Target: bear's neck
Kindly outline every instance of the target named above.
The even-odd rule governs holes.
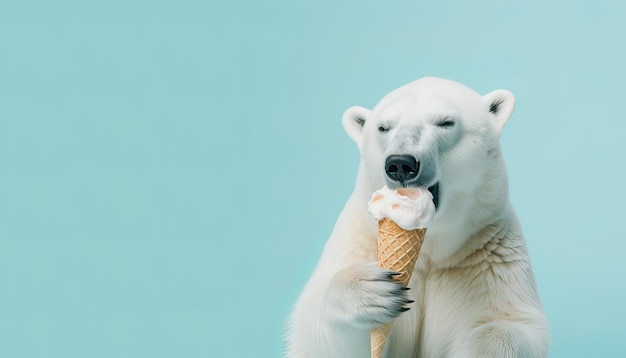
[[[365,229],[368,234],[368,236],[376,238],[378,235],[376,221],[369,216],[368,209],[368,203],[372,194],[383,186],[376,187],[367,176],[366,171],[362,163],[359,167],[354,191],[351,196],[346,205],[346,209],[343,213],[351,213],[351,217],[347,218],[350,222],[350,224],[358,226],[362,229]]]

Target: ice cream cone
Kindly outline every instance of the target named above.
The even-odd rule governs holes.
[[[400,227],[393,221],[384,217],[378,224],[379,231],[378,248],[377,256],[380,267],[400,273],[400,275],[394,276],[394,279],[400,282],[403,286],[407,286],[414,268],[420,250],[426,233],[426,228],[410,230],[405,230]],[[371,330],[371,358],[381,358],[387,338],[391,329],[391,323],[388,323]]]

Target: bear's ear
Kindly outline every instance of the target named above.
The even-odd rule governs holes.
[[[483,97],[489,108],[490,113],[494,117],[498,131],[501,132],[511,116],[515,106],[515,100],[514,96],[510,91],[502,89],[498,89],[484,96]]]
[[[342,123],[345,130],[348,135],[360,146],[361,139],[364,125],[371,112],[371,110],[358,106],[354,106],[345,111],[342,117]]]

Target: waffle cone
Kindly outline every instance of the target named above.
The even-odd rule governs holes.
[[[400,282],[403,286],[407,286],[414,268],[420,250],[426,233],[426,229],[404,230],[391,220],[384,218],[378,223],[379,233],[377,258],[380,267],[401,273],[393,278]],[[371,358],[381,358],[386,340],[389,335],[392,325],[390,322],[371,330]]]

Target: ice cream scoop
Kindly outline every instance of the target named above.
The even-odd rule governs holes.
[[[386,217],[395,222],[397,225],[406,230],[411,230],[419,228],[425,228],[433,219],[435,212],[435,207],[432,194],[427,189],[418,187],[400,188],[393,190],[384,185],[381,189],[373,193],[369,202],[369,213],[371,217],[379,221]]]

